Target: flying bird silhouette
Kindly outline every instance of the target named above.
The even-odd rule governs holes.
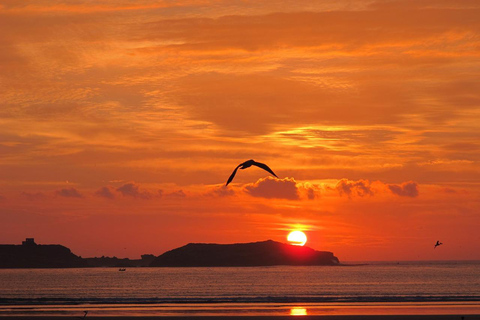
[[[435,243],[434,249],[438,246],[442,245],[444,243],[441,243],[441,242],[437,240],[436,245]]]
[[[270,173],[274,176],[278,178],[274,172],[265,164],[257,162],[252,159],[251,159],[240,164],[236,167],[230,176],[227,181],[226,186],[232,181],[238,169],[245,169],[250,167],[253,165],[265,170]]]
[[[84,316],[82,317],[77,317],[75,318],[81,319],[85,319],[88,313],[88,311],[84,311]]]

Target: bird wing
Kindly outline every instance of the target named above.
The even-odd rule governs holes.
[[[232,173],[228,179],[226,183],[226,186],[232,181],[238,169],[242,164],[241,164],[237,166]]]
[[[273,175],[274,176],[278,178],[276,174],[265,164],[257,162],[255,162],[252,164],[267,171]]]

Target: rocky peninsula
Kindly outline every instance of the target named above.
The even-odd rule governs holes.
[[[169,251],[159,256],[148,254],[142,255],[141,259],[120,259],[115,257],[83,258],[72,253],[70,249],[61,245],[44,245],[36,244],[33,238],[28,238],[19,245],[0,245],[0,268],[72,268],[95,267],[223,267],[231,266],[240,267],[287,265],[307,266],[318,265],[339,265],[339,260],[331,252],[317,251],[309,247],[286,244],[270,240],[250,243],[222,244],[191,243]]]
[[[331,252],[321,251],[317,251],[309,247],[286,244],[270,240],[260,242],[232,244],[213,244],[191,243],[184,246],[167,252],[154,259],[150,266],[155,267],[200,267],[255,266],[293,265],[300,266],[325,265],[339,265],[339,260]]]

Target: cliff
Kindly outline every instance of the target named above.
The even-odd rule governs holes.
[[[21,245],[0,245],[0,268],[58,268],[81,267],[87,266],[85,262],[82,258],[75,255],[67,248],[61,245],[37,245],[32,239],[28,239]]]
[[[331,252],[317,251],[308,247],[291,245],[268,240],[263,242],[232,244],[211,244],[191,243],[179,248],[167,252],[154,259],[150,266],[155,267],[204,267],[227,266],[262,266],[285,265],[300,265],[304,266],[319,265],[335,265],[339,264],[339,260]]]

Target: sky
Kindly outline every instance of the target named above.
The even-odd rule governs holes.
[[[308,237],[307,246],[334,253],[341,261],[480,259],[480,58],[480,3],[476,0],[339,0],[134,0],[3,0],[0,5],[0,243],[19,244],[27,237],[34,237],[38,244],[63,244],[82,257],[105,256],[139,258],[141,254],[159,254],[191,242],[230,243],[272,240],[284,242],[290,230],[303,230]],[[256,167],[240,170],[231,184],[224,186],[234,167],[250,158],[266,164],[275,172],[279,179]],[[436,240],[445,243],[434,250]]]

